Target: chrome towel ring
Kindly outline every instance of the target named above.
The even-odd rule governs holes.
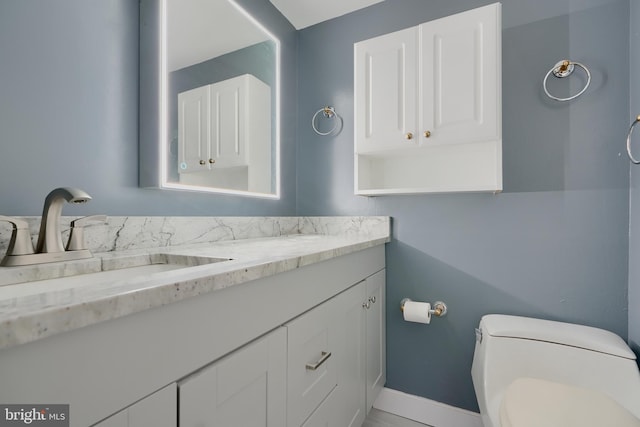
[[[559,62],[552,68],[548,71],[543,81],[543,87],[545,92],[548,97],[557,101],[568,101],[576,98],[586,91],[590,84],[591,80],[591,74],[584,64],[568,60],[564,60]],[[554,96],[548,91],[547,84],[549,76],[553,74],[554,77],[560,78],[569,77],[573,72],[576,66],[581,67],[587,77],[587,80],[585,85],[579,92],[572,96],[564,98]]]
[[[627,151],[628,156],[631,162],[635,164],[640,164],[640,160],[636,160],[633,156],[631,152],[631,137],[635,126],[639,121],[640,123],[640,116],[639,114],[631,124],[628,133],[626,141]]]
[[[311,122],[313,130],[319,135],[324,136],[331,134],[339,130],[341,126],[342,122],[342,118],[338,115],[334,108],[330,106],[325,106],[317,111],[314,115]],[[330,130],[326,132],[322,132],[317,128],[316,123],[318,117],[321,112],[324,118],[334,120],[334,125]]]

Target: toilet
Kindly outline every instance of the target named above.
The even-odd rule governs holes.
[[[640,376],[635,355],[620,337],[608,331],[587,326],[516,316],[491,314],[483,316],[476,331],[476,342],[472,368],[472,378],[484,427],[588,427],[595,426],[640,427]]]

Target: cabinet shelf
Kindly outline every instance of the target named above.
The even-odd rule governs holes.
[[[355,154],[356,187],[354,192],[358,195],[378,195],[430,193],[473,192],[496,192],[501,190],[501,173],[497,165],[501,165],[501,144],[495,140],[481,143],[474,143],[445,146],[421,147],[414,150],[399,150],[391,153]]]

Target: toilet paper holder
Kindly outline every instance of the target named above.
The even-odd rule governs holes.
[[[447,307],[445,303],[441,301],[437,301],[432,305],[432,309],[428,311],[432,315],[438,317],[442,317],[446,315],[447,311]],[[400,303],[400,307],[401,311],[404,311],[404,304],[409,301],[413,301],[412,300],[408,298],[403,298]]]

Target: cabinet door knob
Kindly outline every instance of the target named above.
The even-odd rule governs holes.
[[[376,302],[376,298],[377,297],[373,296],[369,298],[369,300],[371,303],[375,303]]]
[[[429,130],[425,130],[427,131],[424,131],[424,136],[425,138],[429,138],[431,136],[431,132]]]
[[[200,165],[204,165],[207,163],[203,160],[200,160],[199,163]]]
[[[214,164],[215,163],[215,159],[211,158],[210,157],[209,162],[210,164]]]
[[[410,132],[409,132],[405,134],[405,139],[409,140],[413,139],[413,134]]]

